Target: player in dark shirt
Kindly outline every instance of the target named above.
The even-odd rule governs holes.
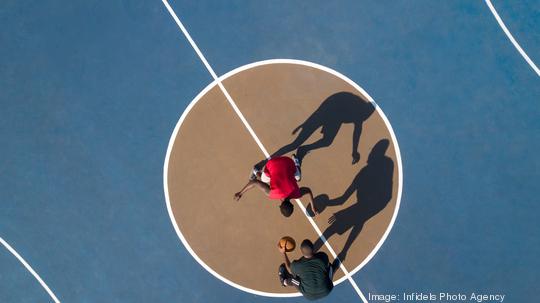
[[[314,300],[322,298],[328,295],[333,288],[332,275],[333,277],[333,270],[326,253],[314,251],[313,243],[306,238],[302,243],[300,248],[303,255],[300,259],[290,262],[285,249],[278,245],[279,251],[283,254],[285,262],[280,266],[279,271],[280,280],[283,286],[295,286],[302,293],[304,297],[310,300]]]

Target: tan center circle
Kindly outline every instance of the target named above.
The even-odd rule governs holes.
[[[301,153],[308,151],[302,162],[302,179],[299,185],[310,187],[316,196],[316,206],[323,211],[314,221],[328,238],[332,248],[344,258],[344,266],[350,271],[356,269],[375,248],[387,230],[397,205],[399,169],[392,137],[381,115],[361,92],[339,77],[321,69],[299,64],[278,63],[257,66],[238,72],[223,80],[223,84],[262,143],[271,154],[279,150],[289,156],[300,146]],[[206,267],[221,279],[245,290],[273,294],[296,293],[295,289],[279,286],[277,269],[282,260],[275,244],[283,236],[291,236],[299,243],[306,238],[316,242],[318,235],[298,206],[290,218],[283,217],[278,209],[279,201],[269,199],[256,189],[249,192],[238,202],[233,201],[233,194],[245,184],[252,166],[265,157],[217,85],[202,95],[187,114],[174,138],[167,165],[166,186],[173,218],[190,252]],[[353,164],[353,151],[355,133],[361,130],[358,147],[360,155],[359,161]],[[301,257],[298,248],[289,254],[293,259]],[[334,282],[344,276],[341,270],[334,275]],[[333,259],[324,245],[322,249]]]

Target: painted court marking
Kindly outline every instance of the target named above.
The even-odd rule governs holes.
[[[256,141],[266,158],[269,158],[270,156],[266,149],[262,144],[245,118],[238,108],[210,65],[196,44],[187,30],[179,19],[174,11],[166,0],[163,0],[163,2],[169,12],[191,45],[194,49],[201,60],[218,85],[228,101],[231,105],[255,141]],[[363,301],[367,303],[367,300],[356,284],[356,283],[348,273],[348,272],[341,262],[340,266],[349,280],[355,290]],[[334,257],[338,256],[324,237],[322,239],[327,247]],[[308,219],[317,232],[320,238],[322,237],[322,233],[311,219],[308,216]],[[296,201],[300,206],[305,214],[305,209],[298,199]]]
[[[364,94],[375,107],[383,119],[391,135],[395,148],[398,165],[398,194],[395,210],[388,228],[375,248],[362,263],[350,273],[341,262],[340,266],[344,273],[344,277],[335,282],[338,284],[347,278],[363,302],[367,302],[365,297],[351,276],[366,264],[373,257],[387,237],[395,221],[399,208],[401,198],[402,184],[402,171],[401,158],[396,138],[387,118],[382,111],[368,94],[354,82],[343,75],[330,69],[311,62],[296,60],[282,59],[268,60],[246,65],[236,69],[220,77],[218,77],[190,35],[169,4],[166,0],[161,0],[207,69],[215,80],[201,92],[190,104],[184,112],[176,126],[170,141],[165,161],[164,170],[164,183],[167,206],[173,225],[179,237],[190,253],[202,266],[215,276],[230,285],[251,293],[267,296],[282,297],[298,296],[298,293],[290,294],[278,294],[262,292],[244,287],[226,279],[207,266],[193,251],[180,231],[177,225],[173,215],[169,200],[167,180],[168,164],[170,152],[180,126],[190,110],[201,97],[213,87],[217,84],[234,110],[258,145],[265,157],[269,158],[269,154],[245,118],[236,105],[236,104],[223,85],[222,80],[239,71],[266,64],[281,63],[299,64],[309,66],[326,71],[344,80],[350,84],[356,89]],[[337,255],[311,217],[308,216],[304,207],[301,201],[297,199],[296,201],[308,220],[319,236],[324,241],[325,245],[335,259]]]
[[[181,241],[193,257],[200,265],[217,278],[232,286],[247,292],[263,296],[278,297],[288,297],[301,295],[298,293],[291,293],[285,294],[264,292],[245,287],[229,280],[218,273],[210,267],[197,255],[183,235],[178,226],[175,219],[170,202],[168,183],[168,165],[172,149],[183,122],[197,102],[212,89],[217,85],[217,80],[214,80],[197,95],[190,103],[184,111],[175,127],[171,136],[164,164],[164,188],[167,207],[171,221],[175,230]],[[396,160],[398,167],[398,190],[397,194],[396,207],[388,227],[377,245],[366,258],[366,259],[349,273],[351,275],[355,274],[372,259],[387,237],[396,219],[402,194],[402,167],[399,149],[396,138],[386,117],[378,106],[376,109],[385,123],[391,136],[396,152]],[[240,72],[259,66],[280,63],[296,64],[320,69],[328,72],[344,80],[368,98],[372,102],[372,98],[361,88],[351,80],[344,76],[328,68],[309,62],[297,60],[285,59],[274,59],[252,63],[239,67],[219,77],[218,80],[223,81],[232,76]],[[336,286],[348,278],[345,276],[335,281]],[[302,208],[304,213],[303,205],[299,204],[299,207]]]
[[[23,265],[34,277],[46,291],[53,300],[56,303],[60,303],[60,302],[53,292],[50,289],[47,285],[41,278],[25,260],[16,252],[14,248],[9,245],[4,239],[0,237],[0,243],[23,264]]]
[[[540,75],[540,70],[521,47],[508,29],[494,7],[490,0],[485,0],[485,1],[491,12],[497,21],[499,25],[503,30],[506,35],[521,55],[536,73],[539,77]]]

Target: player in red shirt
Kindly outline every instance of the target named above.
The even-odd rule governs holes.
[[[285,217],[289,217],[293,213],[294,207],[289,199],[298,199],[306,195],[308,196],[310,211],[315,214],[313,207],[313,195],[311,189],[307,187],[299,187],[297,182],[301,179],[300,167],[294,154],[293,159],[283,156],[269,159],[262,170],[254,170],[253,174],[249,181],[242,189],[234,195],[235,200],[239,201],[243,194],[252,188],[257,187],[267,195],[271,199],[281,200],[280,208],[281,212]]]

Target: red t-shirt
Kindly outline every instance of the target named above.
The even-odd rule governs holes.
[[[271,199],[300,198],[300,193],[299,188],[295,177],[296,167],[293,160],[288,157],[277,157],[269,160],[264,168],[264,172],[270,179],[270,189],[269,198]]]

